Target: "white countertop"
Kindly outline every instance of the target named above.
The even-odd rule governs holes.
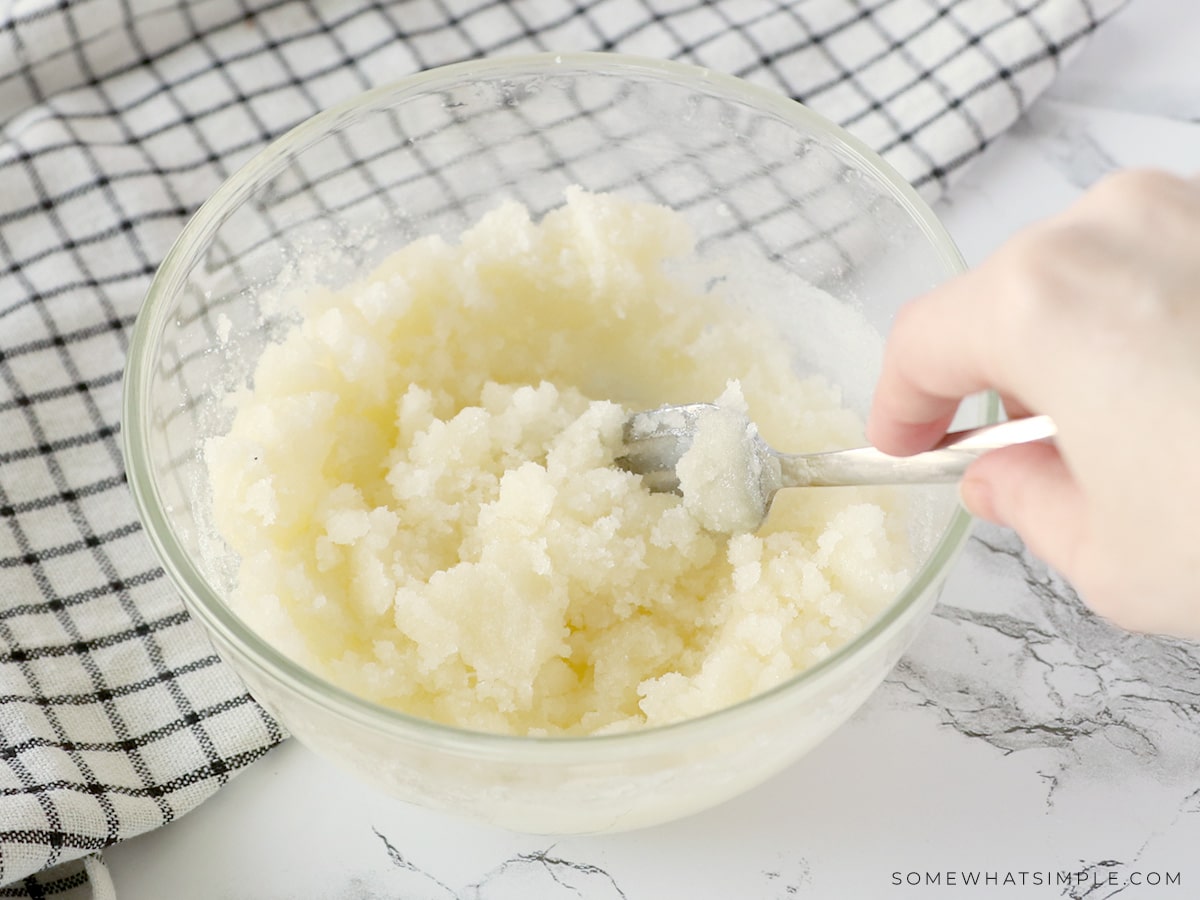
[[[793,768],[742,798],[684,821],[632,834],[552,840],[468,825],[370,793],[291,741],[273,751],[190,815],[104,853],[120,900],[332,897],[419,900],[743,898],[1065,897],[1090,900],[1200,897],[1200,648],[1123,634],[1086,615],[1070,588],[1025,553],[1010,532],[979,527],[943,593],[940,607],[894,674],[851,722]],[[1121,166],[1154,165],[1185,173],[1200,172],[1200,5],[1193,0],[1136,0],[1101,30],[1050,91],[1009,134],[994,143],[937,208],[970,261],[978,261],[1018,227],[1063,207],[1103,173]],[[978,873],[982,887],[947,886],[948,873]],[[942,886],[906,886],[911,874],[941,873]],[[1081,873],[1072,885],[1044,885],[1062,872]]]

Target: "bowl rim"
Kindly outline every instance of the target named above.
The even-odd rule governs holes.
[[[841,127],[785,95],[723,73],[685,63],[609,52],[548,52],[471,60],[429,69],[369,90],[312,116],[266,146],[232,174],[194,214],[170,248],[156,272],[133,327],[123,381],[121,440],[127,478],[143,528],[170,581],[190,611],[220,643],[230,645],[259,675],[280,683],[335,717],[351,720],[395,739],[477,757],[555,760],[565,750],[578,762],[645,753],[729,728],[742,719],[764,715],[779,698],[810,690],[903,626],[924,594],[938,586],[966,541],[972,519],[959,505],[928,558],[904,588],[863,631],[822,660],[773,687],[733,705],[686,720],[619,733],[565,736],[517,735],[476,731],[421,718],[365,699],[308,670],[271,645],[240,619],[222,600],[187,553],[172,525],[148,459],[148,386],[155,349],[171,312],[169,301],[185,261],[224,220],[256,181],[287,162],[288,156],[324,137],[341,119],[397,102],[437,84],[460,84],[473,76],[588,71],[636,75],[716,92],[831,138],[863,168],[872,173],[921,229],[951,276],[966,269],[966,263],[944,226],[914,188],[879,155]],[[983,404],[986,421],[999,418],[999,400],[990,393]]]

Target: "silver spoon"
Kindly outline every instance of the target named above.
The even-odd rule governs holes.
[[[720,465],[745,470],[719,473],[747,484],[748,521],[762,523],[778,490],[785,487],[867,485],[946,482],[957,480],[972,461],[989,451],[1007,446],[1053,438],[1057,430],[1048,416],[1035,416],[949,433],[933,449],[907,457],[895,457],[869,447],[810,454],[784,454],[769,447],[746,417],[713,404],[699,403],[665,407],[632,415],[625,424],[623,450],[614,462],[621,468],[641,476],[651,491],[683,493],[676,467],[695,441],[700,424],[710,415],[738,416],[744,424],[744,447],[722,460]]]

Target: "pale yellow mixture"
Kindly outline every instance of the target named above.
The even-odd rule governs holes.
[[[400,250],[364,279],[336,292],[314,288],[295,297],[302,322],[261,356],[250,388],[229,398],[236,410],[230,432],[206,444],[217,529],[241,560],[233,606],[264,635],[302,663],[353,692],[409,713],[473,729],[524,734],[572,734],[619,731],[699,716],[761,692],[819,660],[859,632],[906,582],[910,563],[906,523],[885,492],[848,489],[782,492],[763,529],[733,536],[708,529],[676,495],[649,493],[638,478],[612,465],[629,411],[719,397],[735,376],[751,420],[781,450],[812,451],[861,443],[861,427],[828,383],[795,375],[787,349],[769,329],[707,291],[685,221],[664,208],[570,190],[565,205],[535,224],[518,204],[501,206],[452,243],[430,236]]]
[[[749,416],[739,382],[733,381],[712,407],[697,417],[694,426],[694,440],[674,466],[685,507],[706,530],[733,535],[758,529],[770,498],[764,489],[764,470],[769,464],[774,468],[765,480],[779,484],[779,463],[755,452],[757,428]]]

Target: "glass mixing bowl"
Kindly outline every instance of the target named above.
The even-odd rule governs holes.
[[[123,431],[128,477],[147,533],[187,607],[257,699],[304,744],[341,767],[405,800],[530,833],[581,833],[644,827],[715,805],[763,781],[808,751],[852,715],[892,668],[935,602],[936,593],[969,528],[951,488],[914,488],[916,575],[862,634],[817,665],[764,694],[704,717],[634,733],[576,738],[513,737],[467,731],[412,717],[355,697],[296,664],[256,634],[226,605],[237,562],[214,532],[202,443],[229,425],[223,395],[244,383],[262,349],[288,325],[263,299],[298,279],[339,286],[417,236],[435,233],[454,238],[504,198],[522,201],[535,216],[559,205],[569,184],[666,204],[690,221],[702,257],[742,260],[758,274],[735,298],[788,337],[799,369],[823,373],[844,388],[846,404],[865,415],[880,359],[881,340],[899,303],[963,269],[962,259],[929,208],[881,159],[843,131],[783,96],[707,70],[610,54],[564,54],[476,61],[421,73],[320,114],[273,143],[224,184],[191,220],[160,267],[135,327],[127,366]],[[797,315],[788,288],[802,282],[819,287],[837,300],[816,319]],[[960,414],[961,426],[995,420],[994,402],[980,398]]]

